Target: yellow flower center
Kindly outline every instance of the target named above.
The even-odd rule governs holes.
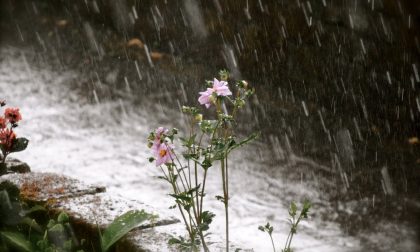
[[[166,155],[167,151],[162,149],[163,150],[160,150],[159,154],[162,158],[163,157]]]

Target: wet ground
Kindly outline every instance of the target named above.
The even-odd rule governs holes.
[[[345,4],[320,6],[312,2],[301,7],[286,1],[281,5],[268,2],[259,6],[250,4],[252,19],[242,15],[243,6],[227,2],[220,13],[217,6],[202,4],[202,13],[207,18],[216,15],[221,21],[206,29],[190,26],[177,30],[161,24],[185,14],[186,24],[191,23],[189,11],[196,12],[194,1],[176,4],[173,12],[169,11],[172,5],[146,3],[137,6],[138,13],[145,13],[134,25],[124,24],[124,20],[104,18],[113,15],[112,10],[104,9],[99,14],[79,4],[70,5],[45,2],[17,2],[3,1],[1,11],[1,64],[0,91],[11,104],[22,107],[25,121],[19,131],[30,138],[31,146],[26,152],[18,155],[36,170],[61,172],[90,182],[102,183],[117,193],[161,207],[170,206],[170,199],[163,196],[168,189],[159,181],[150,178],[159,174],[147,161],[148,153],[144,143],[148,131],[159,125],[182,127],[183,123],[177,108],[181,104],[193,102],[204,78],[210,78],[222,67],[229,67],[234,74],[250,80],[257,87],[257,96],[242,119],[246,124],[241,131],[262,130],[263,138],[236,156],[232,172],[233,238],[240,246],[266,252],[271,247],[268,240],[256,227],[268,220],[276,226],[275,238],[281,243],[287,234],[286,207],[291,200],[311,199],[314,204],[313,216],[296,239],[295,246],[300,251],[415,251],[419,240],[418,147],[408,143],[408,139],[416,135],[418,118],[417,91],[418,45],[415,34],[416,16],[409,14],[404,4],[400,13],[386,1],[355,6]],[[128,46],[127,41],[136,36],[149,47]],[[218,180],[216,171],[209,187],[211,193],[216,194]],[[238,15],[241,26],[226,26],[233,21],[227,13]],[[212,200],[208,205],[219,214],[222,206]],[[213,231],[222,230],[222,220],[217,220]],[[271,35],[277,24],[281,36]],[[305,19],[309,12],[310,5],[313,19]],[[412,26],[403,23],[410,17]],[[273,14],[278,23],[271,23]]]

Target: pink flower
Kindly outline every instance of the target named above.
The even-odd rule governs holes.
[[[22,117],[19,111],[19,108],[6,108],[4,114],[6,119],[7,119],[12,123],[16,123],[22,119]]]
[[[156,166],[159,166],[163,164],[172,163],[173,157],[173,146],[165,143],[163,143],[159,145],[155,151],[156,161]]]
[[[215,78],[214,79],[212,88],[207,88],[207,90],[202,92],[199,92],[200,96],[198,100],[200,104],[205,105],[207,109],[208,108],[209,108],[214,101],[215,95],[218,96],[225,96],[232,95],[232,93],[229,89],[228,84],[226,81],[220,81]]]
[[[163,127],[158,127],[155,131],[156,137],[159,138],[163,135],[161,134],[166,134],[170,131],[169,130]]]
[[[211,106],[213,95],[212,97],[214,90],[210,88],[207,88],[207,90],[203,92],[199,92],[200,96],[198,100],[200,104],[205,105],[207,109],[208,108]]]
[[[158,127],[155,131],[155,139],[153,141],[152,150],[156,151],[159,147],[161,145],[161,141],[162,135],[166,134],[170,131],[169,130],[163,127]]]
[[[3,117],[0,116],[0,129],[2,129],[6,128],[7,124],[7,120]]]
[[[215,92],[216,92],[218,96],[225,96],[232,95],[232,93],[229,89],[228,84],[226,81],[218,81],[215,77],[213,83],[213,88]]]

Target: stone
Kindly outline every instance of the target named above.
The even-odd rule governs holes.
[[[7,174],[0,177],[0,182],[5,181],[9,181],[15,184],[20,190],[22,198],[33,202],[40,203],[55,199],[73,197],[89,194],[95,194],[101,192],[105,192],[105,187],[89,185],[87,185],[81,181],[53,173],[35,173],[30,173],[20,174],[16,173],[12,174]]]
[[[4,169],[3,167],[0,175],[1,177],[1,174],[18,173],[27,173],[31,171],[29,166],[28,164],[17,159],[12,158],[8,158],[5,163],[6,168]],[[0,165],[4,165],[2,164],[0,164]]]
[[[177,223],[179,220],[165,211],[160,210],[160,211],[150,206],[140,202],[126,199],[116,195],[111,195],[107,193],[99,193],[94,195],[90,194],[77,197],[60,198],[50,202],[47,207],[56,211],[64,211],[79,222],[91,224],[93,229],[97,230],[97,226],[104,228],[110,224],[115,218],[130,210],[143,210],[149,214],[153,214],[157,216],[153,221],[146,221],[137,228],[143,229],[155,226],[166,225]]]
[[[8,171],[16,173],[27,173],[31,171],[29,166],[28,164],[17,159],[7,159],[6,165]]]
[[[97,244],[95,249],[99,249],[99,232],[98,228],[103,231],[115,218],[130,210],[143,210],[148,213],[155,215],[156,217],[141,224],[133,230],[124,238],[116,244],[116,251],[132,252],[147,251],[178,251],[175,247],[171,249],[167,242],[173,233],[175,234],[174,230],[178,230],[178,235],[183,233],[183,228],[178,219],[167,212],[169,210],[159,210],[137,201],[126,199],[120,196],[110,194],[106,192],[105,188],[100,186],[88,185],[78,180],[53,173],[28,173],[24,174],[8,174],[0,177],[0,183],[7,181],[16,185],[19,189],[21,194],[22,200],[44,205],[48,209],[50,214],[57,215],[61,212],[65,212],[69,215],[72,226],[79,239],[84,239],[90,244]]]

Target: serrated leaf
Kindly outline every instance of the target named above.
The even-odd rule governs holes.
[[[228,152],[229,152],[248,143],[254,140],[260,136],[260,132],[255,132],[257,133],[253,133],[246,138],[241,141],[238,143],[234,143],[233,145],[229,146]]]
[[[289,211],[289,215],[292,217],[293,217],[295,216],[297,211],[297,207],[295,203],[293,202],[292,201],[290,207]]]
[[[147,213],[143,210],[140,211],[134,210],[128,212],[118,217],[106,228],[104,232],[101,236],[101,247],[103,252],[108,251],[113,244],[114,244],[130,231],[136,227],[141,223],[151,218],[153,215]]]
[[[179,194],[168,194],[173,197],[177,200],[188,202],[190,202],[191,201],[191,197],[190,196],[185,194],[186,193],[183,193]]]
[[[178,206],[177,205],[173,205],[168,208],[170,209],[174,209]]]
[[[216,199],[224,203],[224,198],[225,197],[219,195],[215,196]]]

